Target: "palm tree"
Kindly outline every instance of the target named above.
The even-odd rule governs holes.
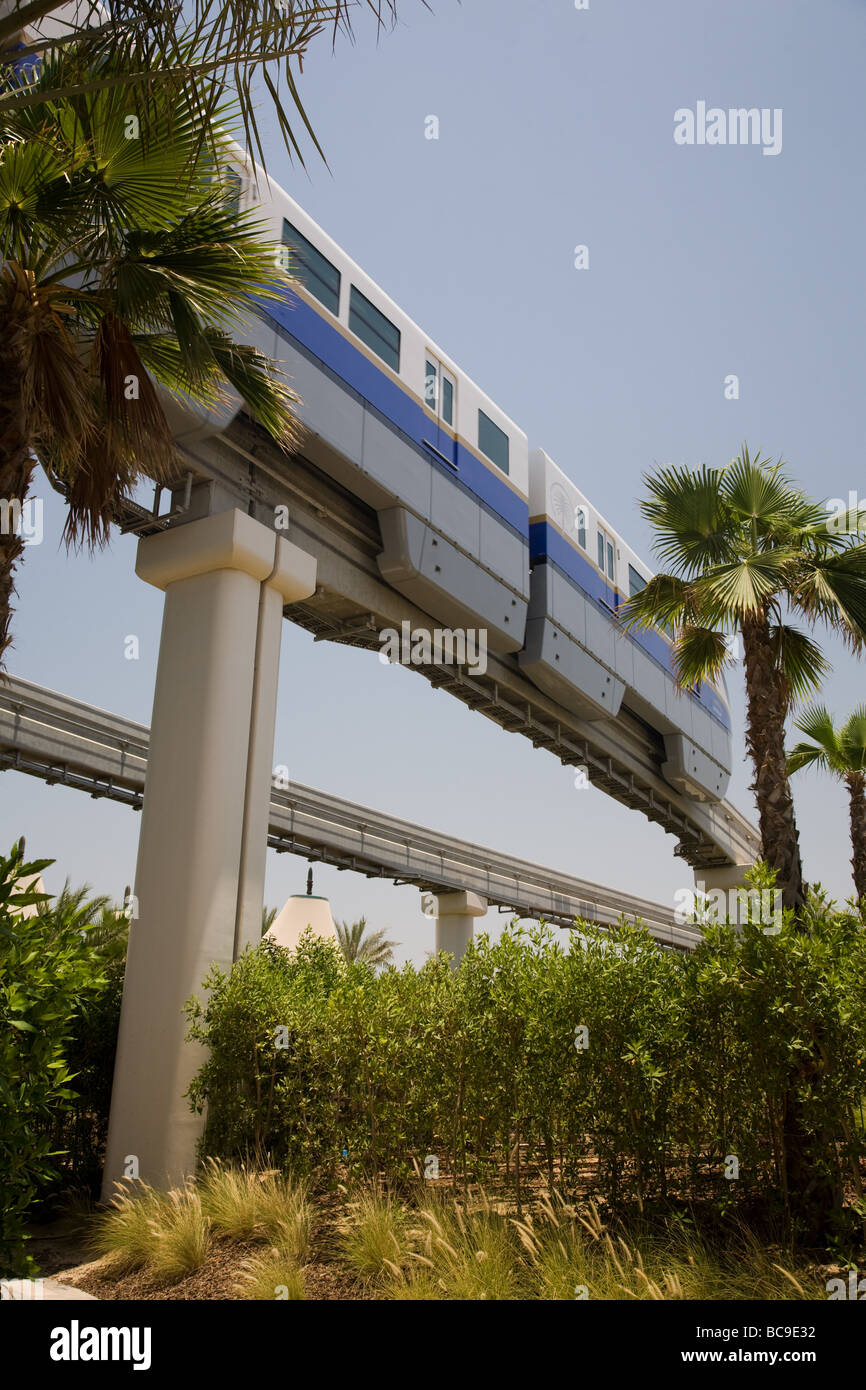
[[[278,908],[264,905],[262,910],[261,927],[261,936],[264,937],[275,921],[278,914]]]
[[[747,746],[752,762],[764,860],[775,871],[784,905],[799,914],[806,895],[785,747],[785,723],[793,701],[814,692],[829,665],[811,636],[788,620],[797,615],[812,629],[818,621],[839,633],[857,650],[866,636],[866,548],[849,535],[828,528],[826,509],[808,499],[785,475],[783,464],[751,457],[746,446],[726,469],[666,467],[647,477],[650,496],[639,505],[656,532],[655,550],[668,568],[623,606],[625,626],[675,625],[674,658],[678,679],[684,688],[719,674],[730,660],[727,636],[738,632],[742,638],[746,678]],[[815,1168],[806,1097],[826,1064],[819,1038],[813,1055],[804,1055],[788,1079],[783,1134],[786,1191],[810,1237],[821,1233],[840,1199],[837,1179]]]
[[[232,338],[251,309],[251,296],[279,298],[291,283],[250,214],[240,216],[229,206],[220,166],[200,144],[194,107],[188,103],[142,116],[138,138],[129,138],[132,98],[122,87],[87,89],[75,96],[19,111],[0,126],[4,142],[0,157],[0,306],[4,327],[0,347],[0,498],[13,507],[24,506],[38,460],[68,502],[67,541],[104,545],[118,504],[141,477],[162,480],[181,470],[157,386],[212,408],[232,386],[277,441],[288,448],[294,440],[293,396],[272,360]],[[0,665],[9,642],[10,603],[24,542],[9,523],[0,527]],[[44,64],[40,81],[50,90],[53,65]]]
[[[866,636],[866,547],[851,536],[828,529],[826,509],[810,500],[783,472],[785,465],[751,457],[745,444],[739,456],[725,469],[665,467],[645,479],[651,495],[639,505],[656,533],[655,549],[667,567],[622,608],[625,626],[676,625],[674,659],[679,682],[686,688],[719,674],[730,659],[726,636],[737,631],[742,635],[747,695],[747,744],[753,766],[763,857],[776,872],[785,907],[800,909],[806,896],[785,748],[785,725],[792,701],[813,693],[829,665],[809,633],[790,623],[791,615],[800,617],[811,630],[818,622],[838,632],[857,650]]]
[[[249,145],[264,163],[255,110],[262,94],[269,98],[287,151],[303,165],[300,140],[309,137],[316,151],[322,153],[301,101],[296,81],[311,41],[324,33],[352,39],[352,11],[367,8],[379,29],[397,20],[397,0],[193,0],[188,6],[157,0],[127,0],[121,5],[82,4],[77,13],[64,15],[64,31],[49,39],[41,37],[40,22],[58,8],[58,0],[12,0],[0,18],[0,115],[14,106],[39,104],[45,97],[25,80],[35,58],[63,58],[45,92],[53,100],[67,99],[89,81],[104,89],[115,87],[147,101],[154,95],[176,101],[186,94],[199,114],[199,138],[210,139],[215,92],[235,98]],[[107,56],[116,61],[113,67],[103,65]]]
[[[810,706],[795,724],[812,742],[797,743],[788,755],[788,771],[792,773],[807,767],[821,768],[840,778],[848,788],[853,877],[858,900],[862,903],[866,898],[866,704],[861,704],[838,730],[828,710],[822,706]]]
[[[349,924],[345,922],[335,925],[339,947],[348,964],[365,962],[375,968],[391,963],[395,942],[386,939],[384,929],[368,932],[366,920],[363,916],[359,921]]]
[[[67,878],[62,889],[56,896],[37,905],[36,914],[49,920],[53,929],[59,935],[72,929],[86,935],[87,943],[102,964],[121,959],[125,956],[128,938],[129,918],[121,907],[114,906],[107,895],[90,896],[91,890],[87,883],[73,890]]]

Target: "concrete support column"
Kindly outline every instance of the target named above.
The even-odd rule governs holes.
[[[309,596],[315,591],[316,561],[283,538],[276,538],[275,566],[261,587],[257,623],[257,639],[247,772],[246,802],[234,956],[240,955],[247,946],[260,940],[266,866],[267,839],[272,773],[283,605]]]
[[[432,895],[436,911],[435,952],[445,951],[453,955],[455,967],[460,961],[473,937],[473,919],[484,915],[488,907],[487,899],[466,890]]]
[[[113,1088],[103,1195],[130,1169],[157,1187],[178,1182],[193,1170],[202,1120],[191,1112],[183,1096],[201,1062],[201,1048],[185,1041],[187,1022],[182,1008],[214,963],[224,969],[260,931],[282,606],[310,595],[315,589],[315,560],[242,512],[230,509],[140,541],[136,569],[141,578],[166,591],[135,886],[138,916],[132,920]]]

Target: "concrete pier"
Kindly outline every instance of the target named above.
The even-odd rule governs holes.
[[[186,1041],[184,1006],[214,963],[226,970],[248,942],[259,940],[263,897],[282,607],[311,595],[315,588],[315,560],[243,512],[232,508],[140,541],[136,569],[141,578],[166,592],[135,885],[138,916],[132,920],[113,1089],[103,1196],[110,1196],[115,1180],[132,1175],[161,1187],[182,1181],[193,1169],[202,1119],[191,1112],[184,1095],[202,1059],[199,1047]]]
[[[436,915],[435,952],[445,951],[453,955],[455,967],[459,962],[473,938],[473,921],[487,913],[488,904],[485,898],[472,892],[465,891],[433,894]]]

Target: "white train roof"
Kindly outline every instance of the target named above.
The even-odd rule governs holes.
[[[404,311],[286,191],[239,145],[232,142],[237,164],[242,167],[249,182],[248,186],[264,214],[270,201],[282,216],[281,204],[285,205],[285,213],[296,220],[297,229],[305,235],[310,234],[317,248],[334,261],[340,269],[350,274],[353,284],[388,315],[403,332],[420,337],[449,373],[458,377],[492,407],[491,418],[518,438],[527,439],[525,432],[495,401],[484,392],[462,367]]]

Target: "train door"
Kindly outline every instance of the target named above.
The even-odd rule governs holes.
[[[425,361],[425,404],[436,415],[436,425],[430,442],[445,461],[456,467],[456,447],[454,436],[456,429],[456,383],[454,378],[432,354],[427,353]]]
[[[602,576],[603,582],[601,597],[608,607],[615,610],[617,606],[615,556],[615,545],[611,537],[606,533],[602,527],[598,527],[597,538],[597,563]]]

